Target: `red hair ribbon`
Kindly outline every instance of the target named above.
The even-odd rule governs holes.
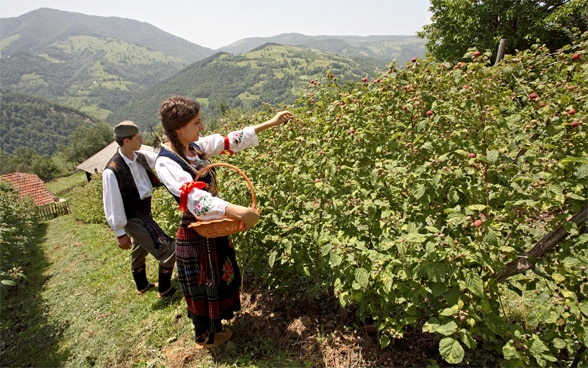
[[[229,155],[232,156],[234,152],[228,148],[230,148],[230,142],[228,136],[225,136],[224,139],[224,149],[221,153],[221,154],[225,154],[228,152]]]
[[[179,210],[181,210],[185,213],[186,213],[187,207],[187,198],[189,193],[195,188],[202,189],[206,188],[207,184],[205,182],[199,181],[195,181],[197,182],[191,181],[193,182],[187,182],[183,184],[180,188],[180,197]]]

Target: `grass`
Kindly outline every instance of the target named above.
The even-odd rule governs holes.
[[[46,183],[46,185],[50,192],[59,197],[66,196],[67,198],[67,194],[71,192],[72,189],[78,186],[85,184],[87,181],[86,173],[82,171],[77,171],[71,175],[56,179]]]
[[[111,230],[105,224],[82,224],[71,215],[66,215],[41,224],[37,229],[35,242],[21,258],[26,277],[1,303],[2,319],[0,324],[3,342],[0,354],[0,367],[182,367],[249,367],[302,366],[293,360],[288,352],[276,350],[270,338],[263,338],[258,346],[249,346],[239,334],[239,325],[234,328],[235,336],[227,345],[211,350],[197,350],[193,341],[193,327],[186,315],[185,304],[179,292],[170,300],[159,299],[154,289],[141,296],[136,295],[130,269],[130,253],[118,248]],[[48,183],[51,191],[69,194],[70,187],[80,185],[86,177],[83,173]],[[157,281],[157,262],[150,256],[147,262],[147,272],[150,281]],[[178,288],[176,276],[171,282]]]
[[[135,295],[130,269],[130,254],[117,247],[110,229],[103,225],[81,225],[69,214],[50,221],[38,228],[39,245],[26,256],[28,280],[11,293],[3,307],[3,320],[9,327],[3,337],[5,341],[1,360],[2,366],[11,367],[33,366],[38,367],[170,367],[175,359],[182,359],[182,366],[187,367],[280,366],[296,366],[287,353],[273,350],[269,340],[265,347],[269,352],[266,359],[258,360],[258,354],[250,348],[236,354],[235,344],[241,346],[243,342],[236,337],[231,343],[211,351],[195,350],[192,325],[185,315],[185,304],[179,293],[170,300],[163,301],[157,297],[157,292],[153,290],[142,296]],[[157,265],[151,256],[147,265],[150,280],[157,280]],[[253,353],[256,357],[254,364],[252,357]],[[171,283],[177,283],[175,276]]]

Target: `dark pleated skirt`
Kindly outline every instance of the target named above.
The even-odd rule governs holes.
[[[183,216],[176,237],[176,257],[178,280],[187,304],[188,314],[192,319],[197,331],[219,332],[221,327],[221,320],[233,319],[235,311],[240,310],[240,296],[241,276],[232,242],[229,237],[223,237],[207,239],[201,236],[193,229],[187,226],[196,220],[189,212]]]

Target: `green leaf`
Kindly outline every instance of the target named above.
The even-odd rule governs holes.
[[[588,326],[582,326],[584,327],[580,327],[583,329],[582,340],[581,340],[584,345],[587,346],[588,346]]]
[[[439,344],[439,351],[444,360],[451,364],[458,364],[462,362],[465,354],[464,350],[460,343],[455,338],[446,337],[441,340]]]
[[[483,323],[493,332],[498,335],[502,335],[505,329],[504,322],[498,315],[493,313],[490,311],[488,311],[483,320]]]
[[[448,197],[451,203],[453,204],[458,203],[460,198],[459,195],[458,191],[454,190],[456,189],[451,189],[448,194]]]
[[[277,256],[277,252],[275,251],[270,252],[268,260],[268,261],[270,268],[273,268]]]
[[[566,194],[568,198],[580,201],[585,201],[586,199],[586,197],[578,195],[579,194],[573,193],[568,193]]]
[[[500,242],[499,241],[498,236],[496,232],[489,228],[488,228],[486,232],[483,237],[484,241],[485,241],[489,244],[495,246],[499,246]]]
[[[555,357],[549,353],[549,349],[543,341],[535,334],[533,334],[529,342],[529,350],[536,358],[539,357],[546,360],[553,362],[558,361]]]
[[[558,166],[562,168],[564,168],[571,163],[579,163],[583,165],[588,165],[588,159],[583,157],[566,157],[564,158],[558,162]]]
[[[464,214],[460,213],[452,213],[448,215],[447,219],[447,223],[451,225],[459,225],[463,224],[466,220],[466,216]]]
[[[441,231],[435,227],[433,226],[426,226],[425,229],[431,233],[434,234],[440,233]]]
[[[457,314],[460,309],[460,306],[456,304],[456,305],[453,306],[448,308],[443,309],[440,313],[439,311],[439,315],[444,316],[452,316],[456,314]]]
[[[588,316],[588,300],[586,300],[579,303],[579,308],[582,313],[587,316]]]
[[[489,150],[487,153],[487,158],[489,163],[493,164],[497,162],[499,157],[499,151],[497,150]]]
[[[334,252],[331,252],[329,260],[329,264],[332,268],[336,267],[340,265],[342,261],[342,256]]]
[[[453,334],[457,331],[458,327],[455,321],[450,321],[446,323],[446,324],[438,326],[438,327],[434,332],[441,334],[445,336],[449,336]]]
[[[425,193],[426,192],[426,188],[424,184],[420,184],[422,185],[419,185],[413,195],[417,200],[421,198]]]
[[[484,297],[484,295],[483,280],[476,274],[472,272],[468,272],[470,273],[466,273],[464,277],[466,286],[473,294],[479,297]]]
[[[363,288],[367,287],[369,283],[369,273],[366,269],[362,268],[358,268],[355,272],[355,279],[359,285]]]
[[[0,281],[1,284],[7,286],[16,286],[16,283],[12,280],[5,279]]]
[[[431,333],[435,333],[439,327],[439,322],[436,318],[432,318],[424,324],[422,328],[423,333],[424,332]]]
[[[565,341],[565,340],[556,337],[552,340],[552,344],[554,348],[559,349],[564,349],[567,345]]]
[[[461,329],[458,334],[461,341],[467,348],[472,350],[476,348],[477,344],[476,342],[469,331],[465,329]]]
[[[433,149],[433,147],[432,143],[428,141],[429,142],[425,142],[421,147],[421,150],[429,151],[429,150]]]
[[[447,290],[447,286],[442,282],[433,282],[430,287],[434,297],[438,297],[444,294]]]
[[[380,347],[382,349],[386,347],[390,344],[391,340],[389,336],[386,334],[381,334],[379,339]]]
[[[588,178],[588,165],[582,165],[577,169],[576,173],[576,177],[579,179],[583,179]]]
[[[474,204],[476,205],[471,205],[466,208],[473,211],[483,211],[487,206],[483,204]]]
[[[407,242],[414,243],[422,243],[426,241],[427,239],[428,238],[424,235],[417,233],[408,233],[404,238]]]
[[[512,340],[510,340],[507,344],[503,346],[502,350],[502,354],[503,354],[505,360],[509,361],[512,360],[514,361],[520,358],[520,356],[515,346],[514,345]]]

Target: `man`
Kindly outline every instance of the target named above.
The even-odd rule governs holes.
[[[151,213],[151,196],[154,187],[161,185],[153,170],[154,165],[157,155],[152,152],[138,152],[141,147],[143,141],[137,125],[130,121],[123,121],[114,127],[114,137],[119,146],[117,151],[107,164],[102,174],[104,211],[108,223],[116,235],[118,246],[122,249],[131,249],[131,268],[133,277],[136,284],[137,294],[141,295],[153,287],[158,286],[159,297],[171,297],[177,290],[171,286],[171,279],[175,263],[175,240],[169,237],[165,233],[153,219]],[[158,285],[148,282],[145,263],[148,253],[154,256],[159,262]]]

